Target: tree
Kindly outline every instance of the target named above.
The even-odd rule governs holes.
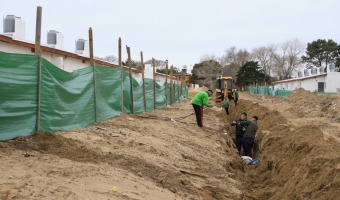
[[[181,73],[181,70],[179,68],[175,67],[173,67],[173,74],[176,74],[174,75],[179,74]],[[166,68],[159,68],[155,70],[157,71],[156,72],[162,73],[165,74],[166,72]],[[170,66],[168,69],[168,74],[170,74]]]
[[[258,61],[259,66],[263,69],[265,76],[265,80],[267,75],[270,77],[271,76],[271,72],[274,62],[274,56],[273,54],[275,53],[276,49],[274,46],[275,45],[271,45],[266,47],[264,46],[253,49],[252,54],[254,61]]]
[[[251,54],[245,49],[246,50],[237,50],[237,47],[233,46],[225,50],[225,54],[219,59],[222,66],[223,66],[222,71],[222,75],[225,76],[230,76],[234,78],[234,80],[238,79],[236,77],[238,71],[240,67],[250,60],[250,58]]]
[[[206,86],[212,89],[215,87],[215,81],[217,76],[221,75],[222,69],[222,65],[218,62],[215,60],[214,56],[206,56],[202,58],[200,63],[194,65],[193,68],[192,73],[191,82]],[[209,60],[204,60],[207,59]]]
[[[224,54],[220,60],[221,64],[224,66],[232,64],[236,64],[237,66],[241,66],[245,64],[246,62],[250,60],[250,54],[246,49],[244,50],[236,50],[238,49],[234,46],[226,50],[225,51],[225,56]]]
[[[224,76],[233,77],[236,82],[237,78],[236,77],[238,72],[240,68],[240,66],[236,65],[238,64],[232,63],[230,64],[229,64],[223,67],[222,70],[222,75]]]
[[[256,83],[260,83],[264,82],[264,79],[267,82],[269,82],[269,77],[265,78],[265,75],[262,69],[258,66],[258,62],[250,61],[246,63],[240,68],[240,69],[237,74],[237,78],[236,85],[240,86],[240,87],[249,85],[255,82]]]
[[[137,69],[141,70],[141,62],[139,61],[131,60],[131,67]],[[129,68],[128,63],[128,59],[125,60],[127,61],[122,61],[122,65],[124,66],[128,66]]]
[[[304,46],[299,40],[295,39],[296,40],[291,40],[287,41],[281,45],[281,54],[275,53],[272,54],[274,59],[274,67],[277,74],[285,79],[291,78],[292,73],[294,69],[298,68],[302,63],[302,59],[301,61],[300,57],[304,49]]]
[[[336,71],[340,72],[340,43],[338,46],[337,55],[336,62],[335,63]]]
[[[307,44],[306,55],[307,56],[302,56],[302,60],[307,63],[310,63],[314,65],[319,67],[323,64],[327,67],[329,63],[336,62],[339,57],[339,48],[337,44],[337,43],[330,39],[327,40],[323,39],[319,39],[317,40]]]
[[[107,55],[109,56],[105,56],[104,58],[98,57],[96,57],[94,58],[102,60],[113,63],[117,63],[118,61],[117,57],[113,55]]]

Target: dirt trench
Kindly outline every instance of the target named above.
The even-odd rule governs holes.
[[[248,112],[248,116],[259,115],[259,129],[256,140],[260,150],[256,152],[256,157],[260,159],[261,164],[257,166],[245,166],[245,172],[238,176],[244,187],[243,193],[245,199],[337,199],[340,194],[340,145],[336,137],[328,137],[322,129],[333,124],[329,123],[316,124],[312,123],[295,123],[294,121],[304,120],[308,122],[308,118],[288,119],[276,110],[269,110],[267,107],[260,105],[258,101],[241,101],[237,108],[232,109],[231,115],[225,122],[238,118],[240,111]],[[227,127],[228,131],[233,132],[232,127]],[[279,107],[280,103],[275,105]],[[281,99],[276,100],[281,101]]]
[[[188,101],[173,106],[169,109],[161,109],[154,112],[140,115],[122,115],[86,128],[52,134],[43,132],[30,137],[25,137],[0,143],[0,158],[2,162],[0,169],[1,199],[161,199],[277,199],[336,199],[340,194],[340,182],[339,171],[340,167],[339,144],[335,138],[325,135],[324,129],[332,124],[325,122],[321,126],[300,122],[305,118],[291,119],[287,113],[278,109],[272,109],[274,105],[280,108],[280,99],[276,100],[269,106],[258,98],[247,100],[241,99],[238,106],[231,108],[231,113],[228,117],[224,111],[217,108],[205,109],[204,128],[196,127],[194,115],[176,122],[170,120],[193,113]],[[233,144],[234,128],[227,124],[237,118],[241,112],[247,112],[248,116],[259,115],[259,129],[256,141],[259,147],[255,154],[260,160],[259,165],[243,165]],[[23,158],[25,151],[34,157]],[[112,185],[117,186],[117,190],[110,192]],[[289,107],[284,109],[291,112]]]

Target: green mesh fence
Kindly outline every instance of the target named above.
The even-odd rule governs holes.
[[[121,68],[112,68],[101,66],[96,66],[94,71],[93,67],[88,67],[76,70],[71,73],[62,70],[46,60],[42,59],[41,97],[40,116],[40,129],[48,131],[68,130],[76,128],[84,127],[120,114],[123,112],[128,113],[132,113],[129,73]],[[13,54],[0,52],[0,140],[6,140],[21,136],[25,136],[33,134],[36,130],[37,102],[38,80],[38,66],[39,58],[34,55],[29,55]],[[133,80],[133,93],[134,113],[140,113],[144,112],[144,102],[142,81]],[[165,95],[165,85],[159,85],[157,82],[155,86],[156,94],[156,108],[163,108],[167,105],[170,105],[170,84],[167,84],[167,90]],[[146,91],[146,111],[151,112],[154,108],[153,79],[144,79]],[[178,85],[174,83],[174,96],[176,102],[188,96],[188,87],[182,87],[182,97],[178,95]],[[96,81],[94,83],[94,73]],[[166,94],[168,100],[166,104]]]
[[[153,80],[151,79],[144,79],[145,85],[146,95],[145,93],[146,99],[146,111],[149,112],[150,112],[154,110],[154,99],[153,84]]]
[[[275,91],[274,86],[249,86],[248,89],[251,94],[256,94],[272,96],[285,96],[291,93],[293,91],[287,90],[276,90]]]
[[[166,88],[166,94],[167,98],[166,96],[167,100],[166,98],[167,104],[167,105],[171,105],[171,85],[172,84],[168,83],[166,85],[167,90]]]
[[[37,87],[38,57],[33,55],[27,55],[11,54],[0,52],[0,140],[6,140],[21,136],[26,136],[34,133],[36,128],[37,100]]]
[[[133,93],[134,99],[133,97],[134,103],[134,113],[143,113],[144,111],[144,101],[143,94],[142,79],[139,83],[136,79],[133,79]]]
[[[289,90],[276,90],[275,92],[275,96],[286,96],[290,94],[291,93],[293,92]]]
[[[122,68],[112,68],[97,66],[96,69],[96,92],[97,114],[97,121],[99,121],[115,116],[119,115],[122,111],[122,88],[121,86]]]
[[[67,130],[86,126],[95,122],[94,95],[93,72],[93,68],[89,67],[78,70],[71,73],[63,71],[44,59],[42,61],[42,71],[41,94],[41,129],[48,131]]]
[[[165,90],[165,84],[161,85],[160,86],[157,82],[156,85],[156,89],[155,87],[156,95],[156,108],[162,108],[166,107],[166,103]]]

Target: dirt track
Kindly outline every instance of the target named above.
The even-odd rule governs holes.
[[[222,109],[214,108],[205,110],[204,129],[196,126],[193,115],[175,123],[171,119],[189,115],[193,112],[188,100],[169,109],[161,109],[154,112],[140,115],[122,115],[87,128],[54,134],[40,133],[33,136],[0,143],[0,199],[158,199],[302,199],[337,199],[340,195],[340,122],[340,96],[318,96],[299,89],[288,97],[281,98],[254,96],[242,92],[240,103],[237,107],[231,109],[231,115],[227,117]],[[226,125],[244,111],[250,115],[260,116],[257,140],[261,151],[256,151],[261,163],[257,166],[243,165],[232,143],[234,128]],[[33,157],[23,157],[26,152]]]

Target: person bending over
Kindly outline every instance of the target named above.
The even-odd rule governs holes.
[[[194,109],[196,116],[197,125],[200,127],[203,127],[203,110],[204,106],[211,107],[213,106],[208,102],[209,95],[210,97],[213,93],[213,91],[209,89],[210,90],[204,91],[202,91],[196,94],[192,100],[192,105]]]

